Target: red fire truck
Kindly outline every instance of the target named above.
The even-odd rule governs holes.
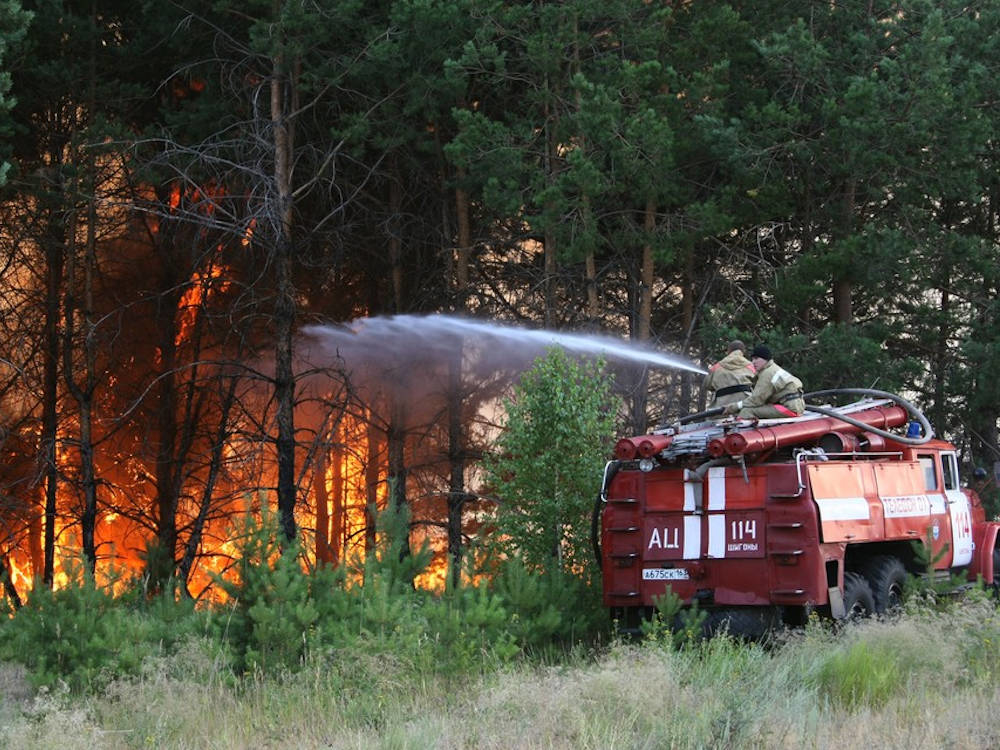
[[[901,397],[879,391],[849,390],[807,393],[809,409],[799,418],[751,421],[728,418],[717,422],[688,419],[652,434],[619,440],[607,468],[595,512],[594,541],[602,571],[604,600],[623,631],[633,631],[654,611],[655,599],[669,588],[685,602],[708,612],[706,631],[725,627],[737,634],[754,636],[781,624],[801,624],[813,610],[837,619],[883,612],[898,604],[908,574],[961,575],[964,580],[993,582],[1000,573],[998,523],[988,522],[977,494],[960,485],[956,447],[936,438],[923,415]],[[842,407],[815,405],[815,399],[845,393],[864,398]]]

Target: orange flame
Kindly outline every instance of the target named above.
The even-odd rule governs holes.
[[[213,293],[224,293],[229,287],[229,282],[223,278],[224,267],[213,265],[209,269],[207,273],[194,272],[189,285],[185,290],[178,303],[178,316],[177,333],[175,337],[175,346],[180,346],[183,342],[188,340],[203,307]]]

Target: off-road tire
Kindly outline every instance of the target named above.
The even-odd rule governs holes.
[[[902,608],[902,598],[908,574],[905,567],[900,559],[891,555],[879,555],[872,558],[865,563],[862,570],[864,577],[869,583],[873,597],[875,614],[892,613]]]
[[[992,556],[993,564],[993,580],[989,584],[994,598],[1000,598],[1000,538],[998,538],[995,544]]]
[[[855,620],[869,617],[875,610],[875,604],[873,594],[870,586],[866,579],[860,574],[855,572],[844,572],[843,600],[846,620]]]

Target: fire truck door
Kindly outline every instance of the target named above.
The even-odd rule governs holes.
[[[955,452],[942,452],[940,455],[943,481],[951,522],[953,547],[954,551],[951,567],[967,566],[972,560],[973,548],[971,511],[967,495],[960,490],[957,459]]]

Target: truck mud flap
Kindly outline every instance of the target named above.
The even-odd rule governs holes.
[[[846,610],[844,604],[842,593],[838,586],[829,587],[828,592],[831,616],[835,619],[840,620],[846,618]]]

